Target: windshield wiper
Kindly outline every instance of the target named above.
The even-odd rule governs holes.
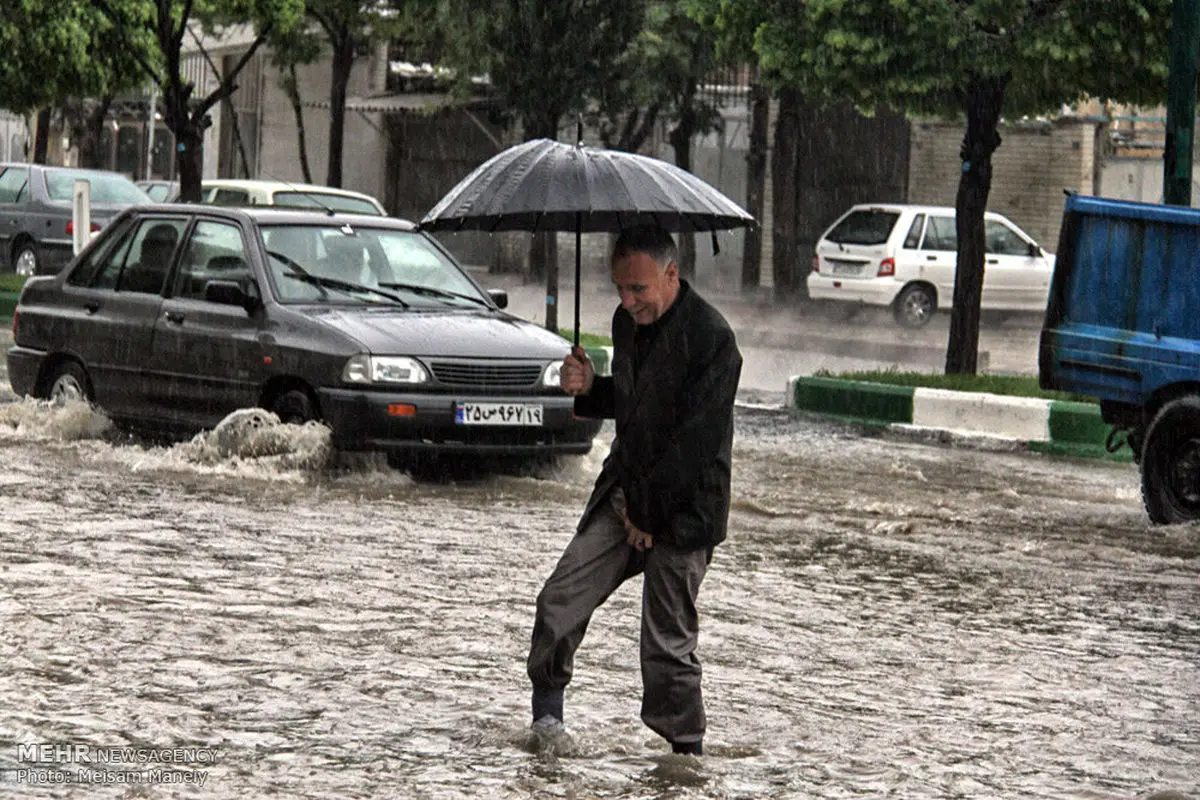
[[[477,297],[428,286],[414,284],[393,282],[380,283],[385,288],[406,290],[418,294],[443,298],[454,298],[467,300],[486,307],[490,307],[487,302]]]
[[[284,276],[303,281],[322,289],[329,288],[348,293],[368,293],[380,296],[400,305],[404,308],[409,308],[411,304],[394,294],[372,287],[344,280],[315,275],[308,272],[296,262],[282,253],[268,250],[267,254],[284,262],[292,271],[283,273]]]

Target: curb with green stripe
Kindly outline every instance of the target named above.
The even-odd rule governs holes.
[[[1124,461],[1131,461],[1131,452],[1125,447],[1112,454],[1106,448],[1110,427],[1101,419],[1099,406],[1094,404],[1000,395],[978,392],[959,392],[820,377],[797,376],[790,379],[786,399],[789,408],[877,426],[898,425],[940,430],[958,434],[987,436],[1022,442],[1031,450],[1050,454]]]

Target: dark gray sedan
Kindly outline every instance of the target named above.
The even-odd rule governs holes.
[[[19,396],[90,399],[117,421],[184,432],[210,428],[235,409],[258,406],[274,411],[286,422],[325,421],[340,449],[382,451],[397,456],[422,452],[533,456],[589,452],[600,422],[575,418],[572,399],[560,389],[558,370],[570,344],[558,335],[503,311],[506,295],[484,291],[435,240],[401,219],[257,208],[153,205],[126,210],[60,274],[27,280],[14,315],[14,344],[7,353],[10,382]]]
[[[17,164],[0,164],[0,266],[22,275],[49,274],[60,270],[73,256],[73,198],[75,180],[86,180],[90,185],[90,202],[91,232],[99,231],[121,211],[131,206],[151,203],[150,198],[123,174],[104,171],[21,163]]]

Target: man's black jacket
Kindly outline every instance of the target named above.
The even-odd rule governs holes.
[[[725,539],[729,512],[734,403],[742,362],[733,332],[721,314],[685,283],[671,312],[660,320],[661,327],[635,377],[635,320],[621,307],[615,311],[612,328],[614,347],[611,377],[596,377],[589,393],[576,398],[575,409],[580,416],[611,418],[616,420],[616,437],[579,525],[580,531],[615,484],[624,490],[630,522],[655,538],[684,550],[709,549]]]

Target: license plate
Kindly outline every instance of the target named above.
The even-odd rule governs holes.
[[[847,262],[831,261],[832,273],[836,275],[858,275],[861,271],[863,264],[854,262]]]
[[[538,404],[496,403],[457,403],[455,407],[455,424],[472,425],[541,426],[543,422],[543,406]]]

